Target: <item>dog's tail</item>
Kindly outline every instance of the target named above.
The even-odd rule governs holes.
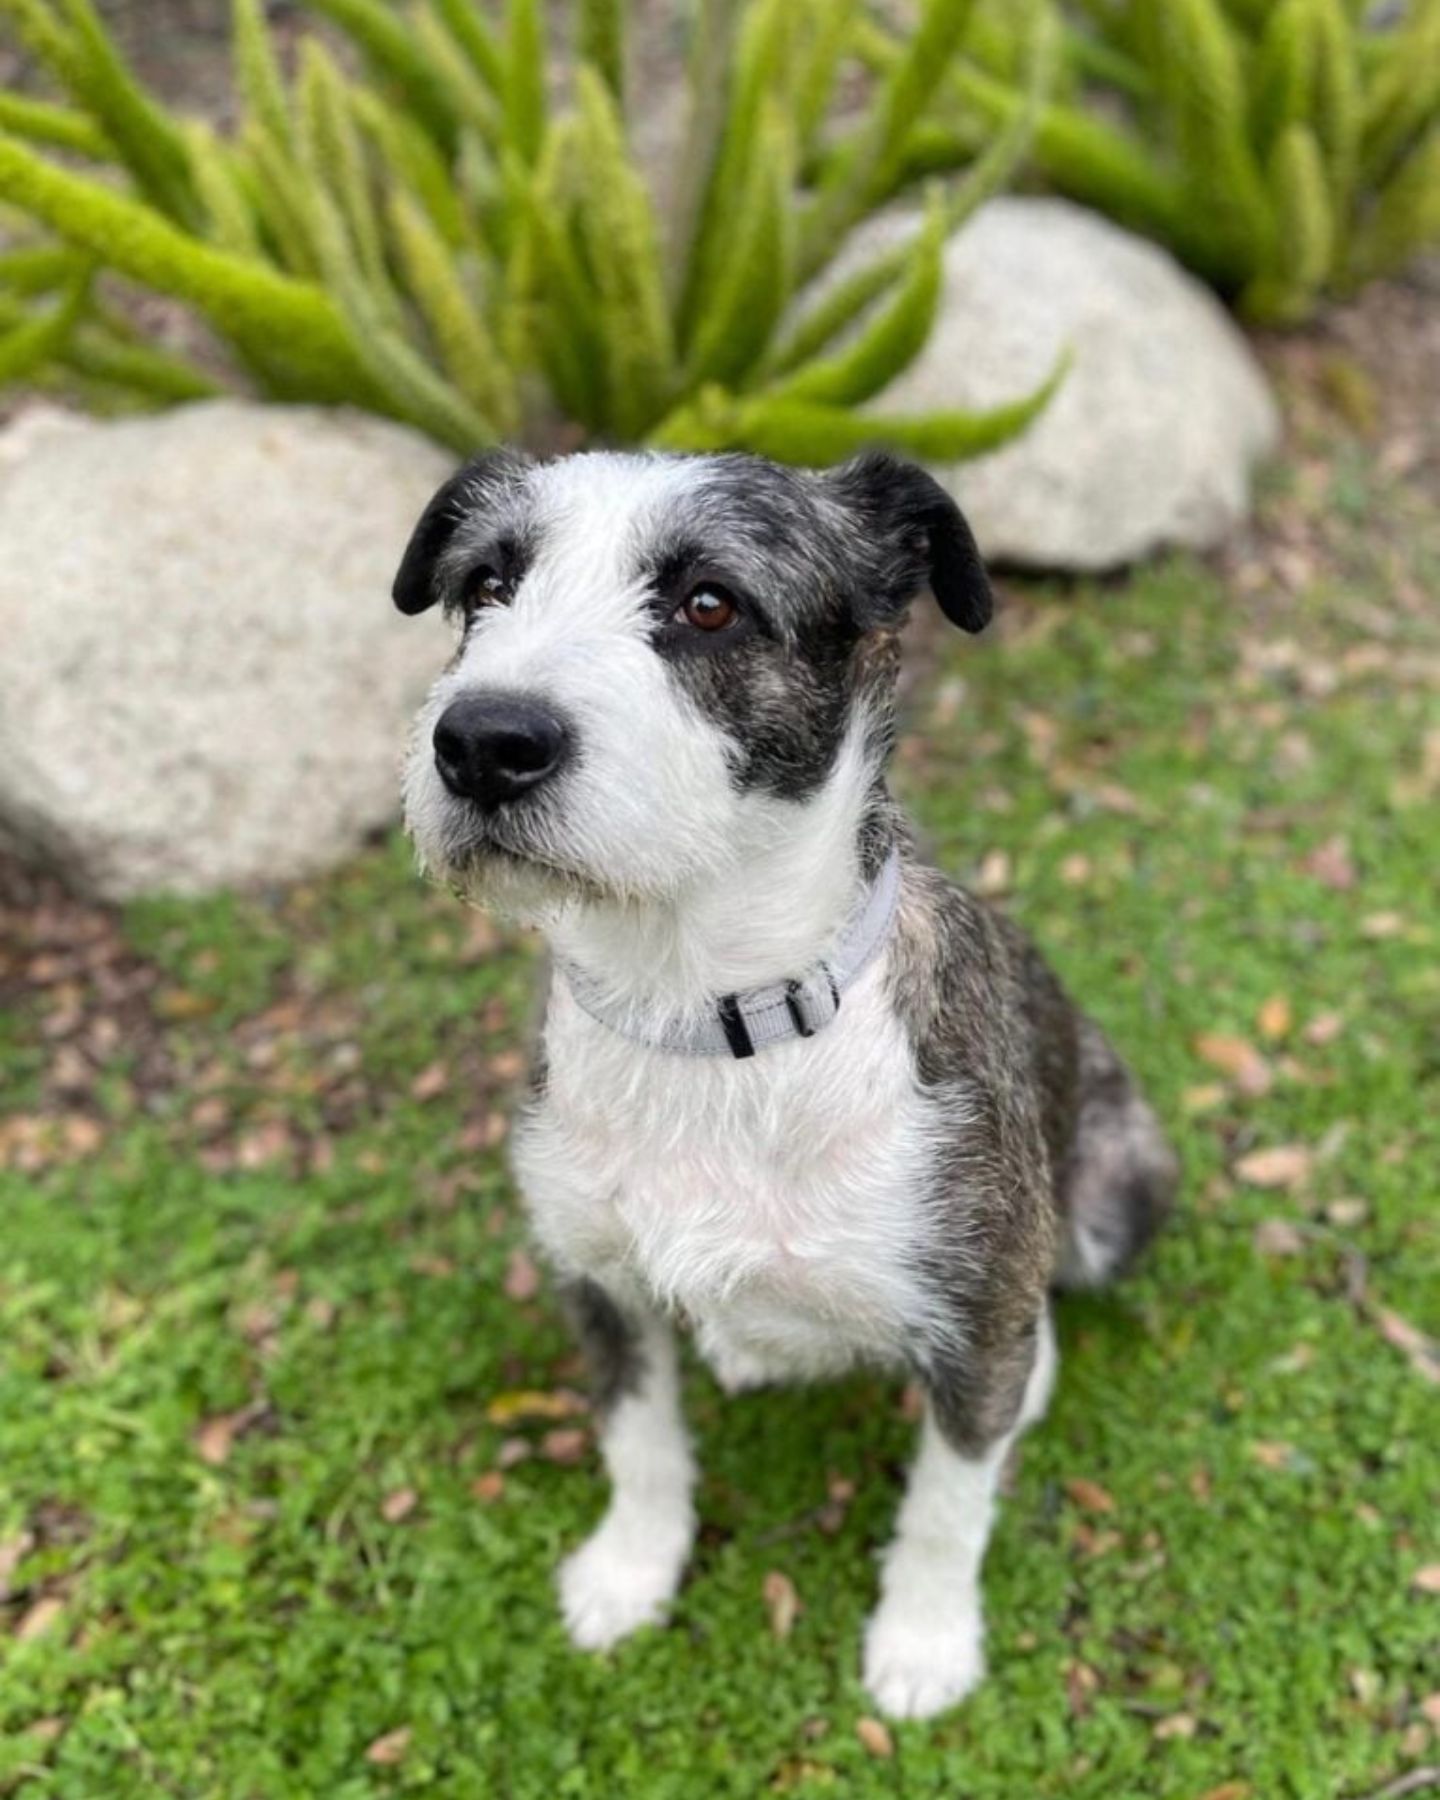
[[[1157,1118],[1099,1028],[1087,1019],[1082,1021],[1080,1049],[1080,1103],[1074,1140],[1059,1183],[1063,1238],[1054,1280],[1061,1288],[1092,1288],[1105,1285],[1129,1268],[1173,1211],[1180,1175],[1180,1163]]]

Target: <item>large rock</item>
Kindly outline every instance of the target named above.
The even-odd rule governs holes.
[[[1169,545],[1210,548],[1247,515],[1252,467],[1277,443],[1280,421],[1265,378],[1244,339],[1218,302],[1164,251],[1067,201],[1012,197],[990,202],[947,246],[944,292],[936,328],[920,357],[873,405],[877,413],[988,407],[1014,400],[1042,382],[1067,344],[1074,363],[1059,393],[1023,437],[989,456],[936,471],[969,514],[983,551],[991,559],[1039,568],[1106,571]],[[913,217],[886,214],[863,232],[845,260],[848,267],[915,229]]]
[[[80,888],[109,898],[283,880],[315,871],[343,857],[396,812],[399,754],[407,718],[444,658],[444,628],[432,617],[406,621],[391,609],[387,589],[410,529],[452,459],[408,430],[356,415],[218,401],[139,420],[99,424],[51,413],[21,420],[0,442],[0,843],[58,869]]]

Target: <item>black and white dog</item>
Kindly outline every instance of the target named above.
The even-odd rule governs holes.
[[[601,1648],[663,1615],[680,1582],[695,1532],[694,1465],[682,1417],[672,1322],[683,1320],[726,1389],[875,1365],[911,1374],[928,1396],[923,1433],[863,1648],[863,1679],[883,1710],[921,1717],[958,1702],[983,1674],[980,1568],[1008,1446],[1045,1408],[1057,1362],[1047,1306],[1051,1284],[1104,1282],[1142,1246],[1171,1204],[1177,1167],[1154,1116],[1098,1027],[1077,1011],[1021,932],[920,861],[884,778],[893,736],[898,631],[912,598],[928,587],[950,620],[974,633],[991,618],[992,597],[969,527],[931,477],[882,453],[815,475],[739,455],[586,454],[542,463],[501,450],[477,458],[440,489],[416,529],[394,585],[403,612],[444,604],[462,621],[461,646],[419,715],[404,781],[407,819],[426,869],[476,902],[543,928],[555,965],[532,1098],[515,1140],[515,1162],[539,1242],[564,1286],[593,1365],[612,1498],[601,1525],[559,1572],[564,1615],[577,1645]]]

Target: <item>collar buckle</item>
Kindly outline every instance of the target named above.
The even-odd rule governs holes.
[[[834,975],[828,964],[822,963],[810,983],[792,979],[785,984],[784,1003],[798,1037],[807,1039],[832,1022],[840,1009],[841,995]],[[821,992],[829,994],[828,1009],[820,998]],[[822,981],[825,986],[817,992],[817,987]]]

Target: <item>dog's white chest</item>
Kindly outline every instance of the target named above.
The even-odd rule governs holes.
[[[516,1161],[538,1234],[560,1267],[681,1313],[693,1323],[701,1351],[727,1384],[829,1373],[862,1358],[894,1360],[926,1306],[918,1275],[927,1237],[926,1206],[932,1150],[907,1044],[873,973],[853,990],[835,1024],[810,1041],[778,1045],[745,1062],[659,1053],[633,1045],[585,1017],[564,993],[557,994],[547,1025],[549,1081],[545,1099],[517,1137]]]

